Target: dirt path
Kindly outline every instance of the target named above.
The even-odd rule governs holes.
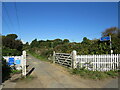
[[[78,76],[72,75],[68,72],[66,71],[68,70],[58,65],[47,62],[41,61],[37,59],[30,55],[27,58],[27,62],[30,66],[28,67],[30,68],[34,67],[35,69],[32,74],[32,75],[37,77],[32,80],[27,82],[25,81],[20,82],[16,82],[14,85],[15,88],[103,88],[101,87],[107,88],[113,84],[111,84],[112,80],[112,79],[100,81],[99,80],[95,81],[96,80],[90,80],[81,78]],[[114,86],[111,87],[116,88],[118,87],[117,84],[117,82],[118,84],[117,79],[113,82],[116,83]],[[111,85],[109,85],[110,82]]]

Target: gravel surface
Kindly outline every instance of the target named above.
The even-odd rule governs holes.
[[[35,68],[33,72],[32,71],[32,76],[34,76],[33,80],[23,81],[18,82],[14,82],[6,81],[8,83],[5,83],[5,87],[4,88],[12,87],[10,86],[11,85],[15,88],[117,88],[118,86],[118,79],[112,79],[98,80],[84,79],[79,76],[73,75],[72,75],[68,72],[66,68],[63,67],[56,64],[51,63],[43,61],[41,61],[30,55],[28,55],[27,60],[27,64],[29,65],[28,69],[30,69],[34,67]]]

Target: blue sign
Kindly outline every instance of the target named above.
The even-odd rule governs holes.
[[[14,58],[9,58],[8,61],[8,65],[14,65]]]
[[[22,62],[19,60],[15,60],[15,64],[20,64]]]
[[[100,38],[100,41],[106,41],[110,40],[110,36],[106,36],[108,37],[104,37]]]

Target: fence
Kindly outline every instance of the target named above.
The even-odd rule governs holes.
[[[77,52],[74,50],[71,54],[61,53],[55,53],[54,51],[54,63],[59,63],[57,64],[63,65],[68,67],[77,68],[84,68],[89,70],[96,71],[96,70],[99,71],[106,71],[115,70],[119,70],[120,54],[100,55],[77,55]]]
[[[12,66],[16,66],[14,67],[18,70],[22,69],[21,68],[22,64],[21,60],[22,62],[22,56],[3,56],[3,57],[6,61],[8,64],[8,65]]]
[[[16,66],[14,67],[18,70],[21,70],[22,68],[22,74],[25,75],[26,75],[26,51],[23,51],[21,56],[3,56],[3,57],[6,61],[8,64],[9,65],[12,67],[12,66]]]
[[[99,71],[103,71],[118,70],[119,68],[119,61],[120,55],[118,54],[112,54],[110,55],[77,55],[77,58],[76,63],[78,68],[80,68],[84,67],[89,70],[96,71],[96,70]]]
[[[56,63],[67,67],[71,67],[72,63],[71,65],[72,61],[71,54],[63,53],[54,53],[54,57],[55,55],[54,59],[54,63]]]

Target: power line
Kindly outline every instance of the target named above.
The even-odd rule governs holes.
[[[4,17],[2,19],[7,27],[8,27],[8,30],[12,30],[9,26],[9,25],[6,21]]]
[[[19,30],[20,30],[20,25],[18,16],[18,12],[16,2],[14,4],[16,12],[17,21]]]
[[[20,23],[19,19],[17,6],[16,2],[14,3],[16,14],[17,20],[19,32],[20,35],[19,36],[21,39],[20,28]]]
[[[3,2],[3,6],[5,10],[10,23],[11,23],[12,28],[13,26],[13,24],[9,14],[7,9],[4,3]],[[14,28],[13,27],[13,29],[14,29]]]

